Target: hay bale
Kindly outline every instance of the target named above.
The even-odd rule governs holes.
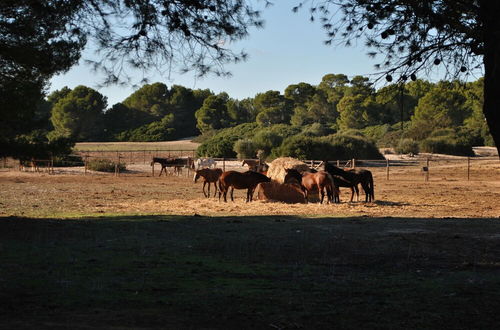
[[[286,173],[285,169],[295,169],[300,172],[310,171],[309,166],[303,162],[297,159],[289,157],[281,157],[274,160],[269,164],[269,168],[267,172],[267,176],[271,178],[271,180],[280,183],[284,183],[284,180]]]
[[[305,203],[304,195],[302,191],[298,185],[292,184],[283,184],[276,182],[264,182],[258,184],[256,189],[257,191],[257,198],[260,200],[290,203]]]

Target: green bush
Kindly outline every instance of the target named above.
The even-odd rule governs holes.
[[[437,137],[431,137],[424,140],[420,142],[420,148],[421,152],[447,154],[452,155],[471,156],[475,156],[471,145],[467,143],[467,141],[462,140],[447,136],[439,136]]]
[[[309,137],[301,135],[295,135],[284,140],[281,146],[275,150],[273,150],[273,157],[293,157],[299,159],[305,160],[318,159],[325,159],[324,156],[333,152],[331,144],[326,142],[322,141],[318,138]]]
[[[257,123],[246,123],[237,126],[220,130],[213,136],[202,143],[198,148],[196,152],[198,157],[235,158],[237,153],[234,150],[234,145],[238,140],[251,137],[251,136],[257,127]]]
[[[255,158],[257,152],[257,148],[255,144],[252,140],[248,139],[241,139],[237,141],[236,141],[233,149],[237,154],[238,159]]]
[[[337,133],[326,137],[320,138],[321,140],[331,144],[331,153],[321,159],[338,160],[342,160],[355,158],[356,159],[384,159],[383,155],[380,152],[375,144],[365,137],[359,136],[346,135],[341,133]]]
[[[292,137],[285,139],[282,144],[272,156],[288,156],[303,159],[328,160],[342,160],[355,158],[358,159],[384,159],[375,145],[366,138],[359,136],[351,136],[340,134],[335,134],[324,137],[309,137],[301,135],[296,135]]]
[[[66,156],[55,156],[53,159],[53,166],[56,167],[67,167],[78,166],[82,166],[84,165],[84,161],[83,161],[81,156],[75,155],[68,155]]]
[[[398,144],[395,148],[395,151],[399,154],[418,154],[419,152],[419,146],[417,142],[412,139],[406,138],[405,139],[401,139]]]
[[[94,171],[107,172],[114,172],[115,170],[115,162],[112,161],[108,159],[93,159],[87,162],[87,168]],[[118,166],[120,172],[125,170],[126,168],[125,164],[121,163]]]

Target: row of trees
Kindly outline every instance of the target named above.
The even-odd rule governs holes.
[[[343,131],[351,129],[365,129],[371,126],[406,123],[406,136],[419,140],[423,139],[437,129],[468,127],[478,135],[477,144],[492,144],[482,112],[483,79],[468,83],[453,81],[443,81],[436,83],[419,80],[406,83],[392,84],[376,90],[366,77],[359,76],[349,79],[345,74],[326,74],[318,85],[303,83],[289,85],[284,92],[270,91],[258,94],[253,98],[238,100],[232,98],[226,93],[214,94],[209,90],[192,90],[175,84],[170,89],[163,83],[147,84],[122,101],[107,109],[107,98],[91,88],[79,86],[72,90],[65,88],[54,92],[48,96],[44,109],[49,108],[49,114],[54,130],[53,134],[81,141],[115,140],[120,141],[160,141],[201,134],[211,135],[213,131],[253,121],[263,128],[278,124],[305,126],[316,123],[335,131]]]

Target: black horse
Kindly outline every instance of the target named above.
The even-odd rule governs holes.
[[[351,188],[352,193],[351,198],[351,203],[354,195],[355,190],[359,201],[359,193],[358,184],[361,184],[365,193],[365,201],[368,202],[374,201],[374,189],[373,178],[372,174],[369,170],[363,169],[356,169],[344,170],[329,163],[325,160],[324,165],[324,170],[331,174],[334,178],[339,177],[343,179],[335,183],[339,186],[346,186]]]

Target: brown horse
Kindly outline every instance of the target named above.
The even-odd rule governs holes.
[[[231,187],[231,200],[234,201],[233,195],[234,189],[247,189],[247,193],[246,202],[252,201],[254,191],[258,183],[265,182],[270,182],[270,178],[260,173],[252,171],[243,172],[233,171],[225,171],[220,177],[218,182],[219,184],[219,202],[222,194],[224,198],[224,202],[227,202],[227,193]]]
[[[269,165],[259,159],[244,159],[242,162],[241,166],[243,166],[247,165],[250,171],[253,171],[265,174],[269,168]]]
[[[373,178],[372,174],[369,170],[363,169],[356,169],[344,170],[333,165],[327,162],[324,162],[324,166],[325,170],[333,176],[339,176],[351,184],[352,195],[351,196],[351,203],[354,195],[353,186],[358,196],[358,202],[359,200],[359,193],[358,184],[360,184],[365,192],[365,201],[368,202],[374,201],[374,189]]]
[[[217,182],[219,178],[222,174],[223,173],[222,169],[218,168],[213,169],[207,168],[202,168],[204,169],[197,170],[193,178],[193,182],[196,183],[201,176],[204,180],[203,185],[203,193],[205,197],[210,197],[210,188],[212,182],[215,188],[214,197],[216,196],[217,192]],[[208,182],[208,195],[205,191],[205,187]]]
[[[335,186],[332,178],[330,174],[324,171],[313,172],[305,172],[301,173],[294,169],[285,169],[286,173],[284,181],[286,183],[295,180],[299,182],[301,186],[302,191],[304,192],[305,200],[308,201],[308,193],[317,191],[321,194],[321,198],[320,203],[323,203],[325,195],[325,189],[327,196],[327,202],[334,202],[338,200],[338,190]]]

